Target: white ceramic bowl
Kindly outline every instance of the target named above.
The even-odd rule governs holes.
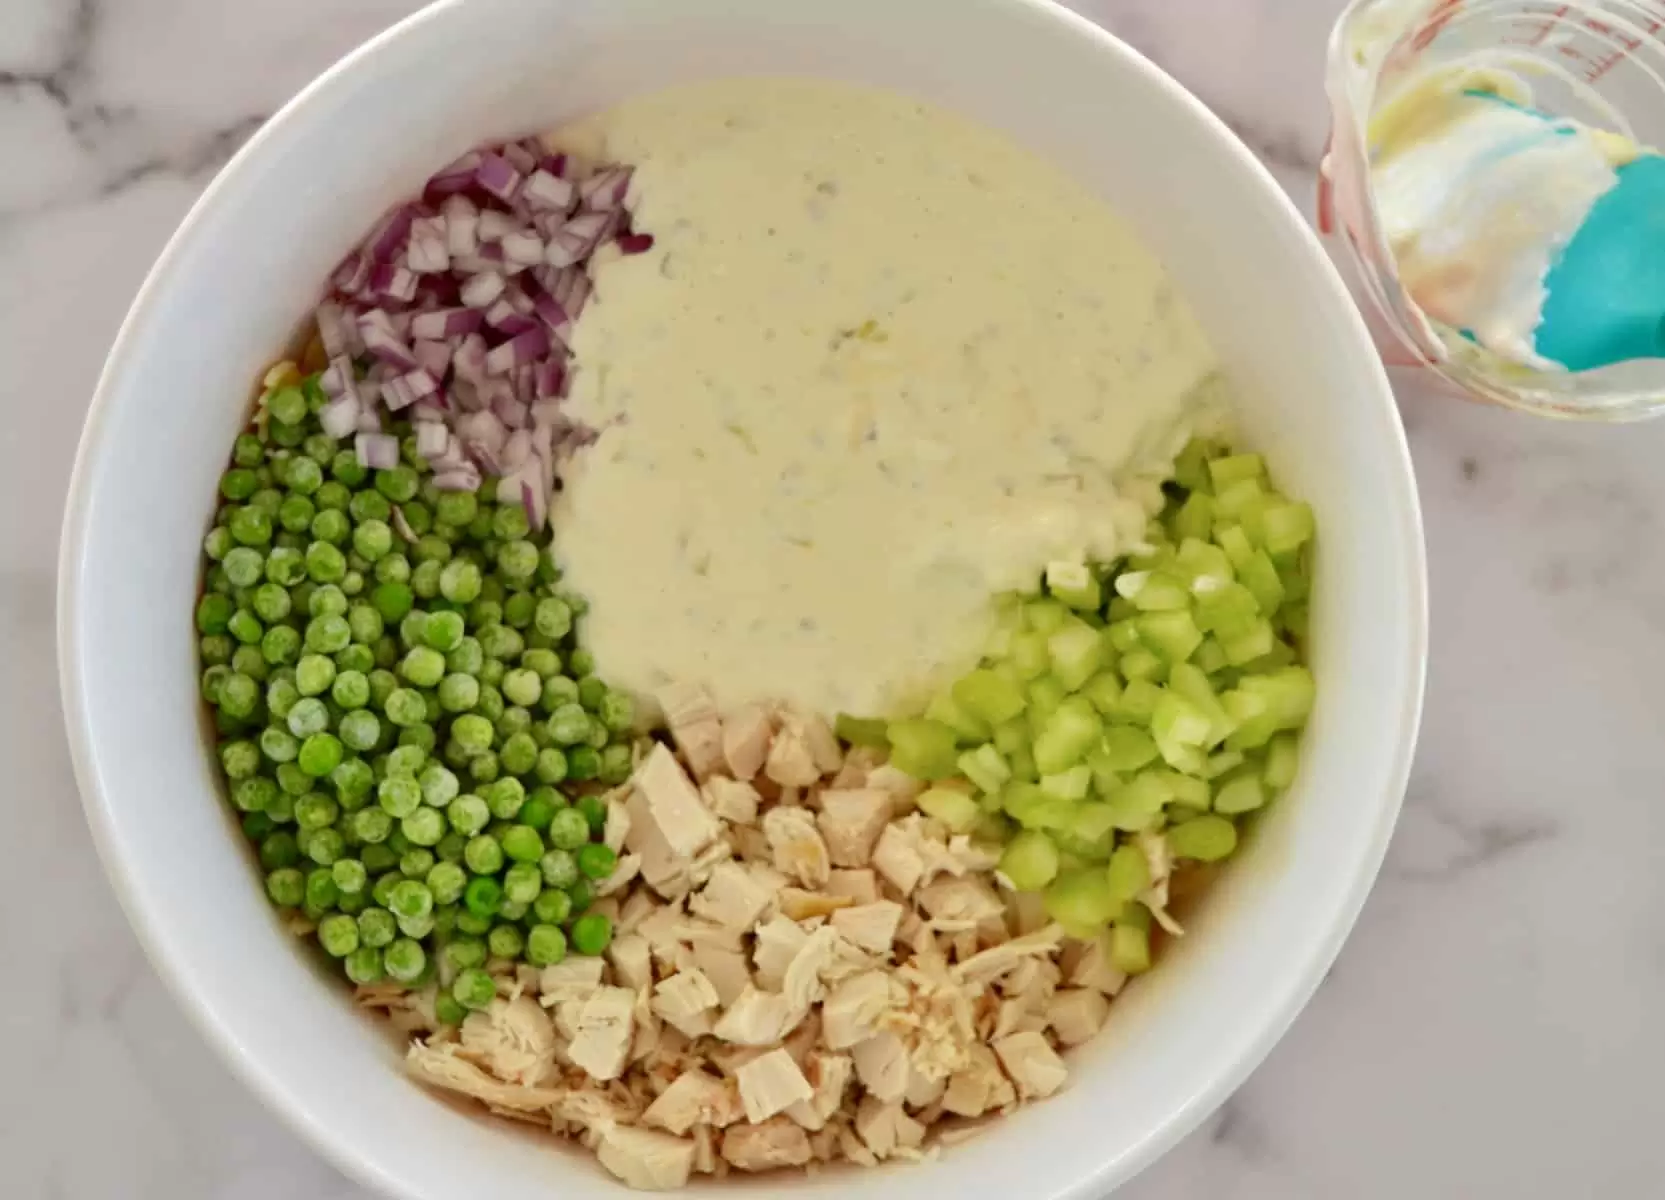
[[[1402,794],[1418,721],[1425,648],[1424,555],[1411,467],[1388,387],[1360,321],[1317,244],[1271,179],[1217,119],[1149,62],[1087,22],[1038,0],[447,0],[412,18],[344,60],[277,115],[227,167],[184,222],[135,302],[108,362],[79,451],[61,552],[61,672],[69,733],[89,821],[117,892],[162,977],[235,1071],[342,1168],[398,1196],[428,1200],[613,1197],[621,1190],[578,1154],[455,1111],[403,1077],[397,1048],[373,1032],[280,930],[236,841],[199,723],[192,614],[201,534],[254,377],[295,331],[329,268],[387,204],[475,140],[534,131],[634,93],[697,77],[751,73],[823,75],[890,86],[960,110],[1063,162],[1132,221],[1165,262],[1220,352],[1241,395],[1241,421],[1288,489],[1316,505],[1322,538],[1312,616],[1319,693],[1300,780],[1206,904],[1185,941],[1119,1001],[1106,1034],[1080,1054],[1068,1094],[1023,1111],[933,1164],[790,1182],[794,1192],[900,1199],[926,1188],[945,1195],[1050,1198],[1099,1195],[1128,1178],[1200,1121],[1259,1063],[1319,983],[1357,913],[1382,859]]]

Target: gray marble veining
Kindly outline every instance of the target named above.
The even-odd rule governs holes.
[[[1403,819],[1385,871],[1355,933],[1316,999],[1263,1067],[1199,1132],[1123,1192],[1130,1200],[1400,1200],[1401,1196],[1549,1200],[1659,1195],[1665,1174],[1665,1141],[1655,1136],[1665,988],[1665,758],[1656,732],[1665,695],[1665,427],[1579,428],[1545,423],[1402,391],[1426,511],[1433,591],[1433,657],[1424,738]],[[20,1200],[367,1198],[323,1163],[227,1075],[156,981],[101,878],[75,799],[55,696],[53,580],[58,518],[85,404],[120,317],[161,244],[214,170],[285,98],[342,52],[417,6],[413,0],[12,0],[0,29],[0,378],[9,416],[0,434],[0,756],[5,763],[6,867],[0,871],[0,953],[10,968],[0,1026],[7,1050],[0,1099],[0,1192]],[[1216,108],[1305,205],[1327,126],[1318,79],[1325,38],[1341,0],[1077,0],[1076,6],[1137,45]]]

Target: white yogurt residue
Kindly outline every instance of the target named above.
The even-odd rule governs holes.
[[[1615,167],[1635,156],[1635,146],[1626,139],[1567,119],[1552,119],[1523,107],[1530,95],[1523,82],[1507,74],[1446,71],[1418,81],[1392,100],[1372,122],[1372,186],[1379,219],[1407,293],[1428,316],[1462,332],[1499,356],[1538,369],[1559,369],[1534,351],[1535,333],[1541,322],[1548,274],[1599,198],[1619,182]]]
[[[824,82],[744,79],[686,87],[634,100],[554,135],[560,145],[634,165],[634,224],[657,239],[650,253],[603,263],[574,343],[578,367],[569,413],[603,432],[575,461],[553,515],[557,553],[572,587],[591,601],[586,636],[609,679],[645,691],[671,679],[705,682],[724,705],[770,697],[824,712],[881,713],[913,687],[977,654],[993,594],[1035,585],[1048,561],[1113,558],[1140,536],[1156,494],[1150,480],[1183,438],[1188,402],[1216,364],[1192,316],[1127,225],[1066,173],[985,128],[898,95]]]

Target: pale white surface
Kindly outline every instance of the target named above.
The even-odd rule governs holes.
[[[555,1170],[548,1145],[502,1125],[464,1122],[409,1080],[337,989],[322,988],[227,844],[228,813],[214,799],[211,762],[200,750],[193,634],[187,622],[206,511],[225,447],[243,418],[238,397],[373,213],[488,130],[542,129],[648,89],[739,72],[815,75],[906,90],[1007,132],[1104,197],[1163,263],[1221,358],[1243,435],[1261,444],[1282,480],[1320,513],[1329,542],[1317,559],[1312,612],[1318,696],[1297,780],[1161,970],[1123,996],[1112,1029],[1082,1055],[1069,1102],[1031,1107],[923,1171],[945,1191],[1064,1198],[1123,1183],[1233,1092],[1320,983],[1381,862],[1408,772],[1425,656],[1424,572],[1416,502],[1404,440],[1374,351],[1312,235],[1250,154],[1188,95],[1122,46],[1062,11],[1000,0],[844,0],[837,8],[766,0],[572,0],[558,7],[474,0],[436,7],[319,80],[220,178],[165,252],[116,342],[76,468],[60,574],[61,681],[92,828],[137,930],[174,990],[233,1068],[343,1166],[412,1200],[445,1200],[475,1191],[506,1200],[545,1197]],[[899,1200],[920,1185],[906,1173],[885,1171],[862,1180],[862,1195]],[[595,1171],[559,1171],[565,1196],[618,1195]],[[938,21],[951,12],[962,46],[940,57]],[[829,1173],[794,1185],[805,1194],[842,1191],[842,1176]],[[1140,121],[1104,127],[1102,111],[1140,112]]]
[[[1120,1194],[1138,1200],[1397,1200],[1406,1195],[1546,1199],[1653,1195],[1665,1170],[1665,1146],[1651,1133],[1665,1039],[1655,1016],[1665,998],[1665,897],[1656,848],[1665,831],[1655,721],[1665,660],[1665,574],[1656,551],[1665,429],[1572,428],[1406,394],[1403,399],[1427,510],[1435,611],[1431,696],[1417,772],[1386,871],[1329,981],[1265,1065],[1212,1122]],[[104,350],[143,273],[213,166],[256,122],[342,50],[415,6],[392,0],[296,0],[229,7],[209,0],[18,0],[0,31],[0,139],[15,167],[1,180],[0,356],[11,410],[0,520],[0,632],[6,652],[0,707],[11,865],[0,879],[0,943],[15,979],[0,1018],[9,1053],[0,1107],[0,1153],[8,1197],[81,1199],[368,1200],[267,1115],[209,1052],[146,966],[94,863],[69,775],[54,691],[52,597],[57,518],[80,421]],[[1340,0],[1097,0],[1089,7],[1215,104],[1305,203],[1325,126],[1319,92],[1323,36]]]

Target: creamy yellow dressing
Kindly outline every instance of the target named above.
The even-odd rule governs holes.
[[[1197,385],[1215,369],[1210,348],[1158,264],[1118,217],[1060,169],[961,117],[885,92],[820,82],[744,79],[680,88],[631,101],[557,133],[557,143],[634,165],[634,225],[657,239],[651,252],[598,265],[595,299],[578,325],[571,415],[604,431],[570,468],[554,517],[557,552],[571,585],[592,602],[585,632],[609,679],[645,691],[671,679],[705,682],[723,705],[774,697],[826,712],[878,713],[936,673],[976,655],[993,593],[1034,586],[1049,561],[1113,558],[1142,532],[1153,472],[1175,452]]]

